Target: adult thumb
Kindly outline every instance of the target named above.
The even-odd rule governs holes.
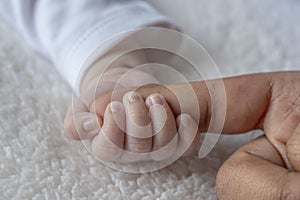
[[[288,140],[286,145],[287,155],[290,162],[293,167],[296,171],[300,172],[300,122],[292,134],[292,135]]]

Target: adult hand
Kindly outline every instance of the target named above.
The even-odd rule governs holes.
[[[229,134],[243,133],[251,130],[260,129],[264,131],[266,135],[254,141],[237,151],[221,168],[217,177],[217,188],[219,199],[300,199],[300,97],[300,72],[284,72],[280,73],[270,73],[249,75],[223,79],[227,97],[226,111],[227,111],[223,132]],[[201,113],[200,116],[199,128],[201,132],[205,132],[209,124],[213,126],[221,122],[217,120],[209,120],[214,112],[218,113],[218,109],[214,109],[222,99],[218,98],[218,93],[215,91],[209,91],[204,82],[191,83],[197,96]],[[174,113],[175,117],[181,114],[179,105],[176,102],[176,97],[162,87],[143,87],[138,90],[145,97],[153,93],[161,93],[166,99]],[[111,100],[111,94],[106,94],[96,99],[92,108],[93,111],[103,117],[104,109]],[[180,95],[185,96],[185,84],[169,86]],[[185,98],[187,102],[180,102],[187,105],[187,113],[193,116],[194,105],[189,104],[188,98]],[[128,91],[119,91],[119,100]],[[210,93],[215,94],[215,99],[210,97]],[[209,84],[213,85],[215,81],[209,81]]]
[[[274,200],[285,199],[300,199],[300,72],[284,73],[275,74],[270,80],[270,92],[267,94],[268,104],[266,111],[258,127],[265,131],[266,135],[255,140],[241,148],[228,159],[219,170],[217,178],[217,191],[219,199],[270,199]]]

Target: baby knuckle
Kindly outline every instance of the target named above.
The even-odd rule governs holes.
[[[175,128],[176,127],[176,123],[174,119],[175,118],[166,118],[165,122],[164,123],[164,127],[167,127],[171,129],[171,128]]]
[[[77,131],[76,127],[73,122],[73,121],[69,119],[65,119],[64,124],[64,131],[68,138],[69,137],[70,139],[74,139],[76,140],[80,139],[78,134]]]
[[[132,118],[137,119],[141,119],[148,115],[148,113],[146,111],[142,110],[135,110],[131,109],[133,110],[129,110],[129,114]]]
[[[149,152],[151,149],[152,144],[151,139],[147,138],[143,138],[145,139],[139,139],[135,141],[128,142],[130,146],[130,151],[134,152],[138,152],[142,153]]]
[[[102,160],[103,161],[115,161],[120,155],[118,148],[113,146],[105,146],[107,147],[99,148],[92,148],[92,152],[94,156],[98,159]]]
[[[169,117],[173,117],[174,115],[172,110],[170,109],[165,109],[166,115]]]

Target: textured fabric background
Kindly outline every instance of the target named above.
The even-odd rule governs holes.
[[[151,173],[143,174],[127,174],[110,169],[97,162],[84,148],[81,143],[69,141],[64,135],[62,129],[63,118],[72,92],[51,65],[44,62],[29,48],[15,30],[0,20],[0,162],[0,199],[150,199],[216,199],[215,184],[215,176],[220,165],[229,156],[231,152],[257,135],[253,133],[241,136],[224,136],[210,155],[202,160],[195,158],[181,159],[165,169]],[[160,10],[173,18],[182,26],[184,31],[202,44],[208,51],[220,67],[224,75],[231,75],[254,72],[295,69],[300,66],[300,1],[294,0],[267,0],[263,1],[257,0],[247,1],[239,0],[221,1],[189,0],[185,1],[173,0],[155,1],[150,1]]]

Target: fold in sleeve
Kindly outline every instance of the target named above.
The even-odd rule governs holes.
[[[52,62],[60,73],[69,84],[77,91],[83,76],[88,67],[82,67],[85,61],[92,51],[114,35],[140,27],[150,26],[153,24],[167,23],[172,27],[173,22],[158,12],[145,1],[133,0],[119,1],[121,0],[37,0],[0,0],[0,10],[2,15],[18,29],[30,45],[44,57]],[[108,51],[112,44],[110,45],[104,45],[101,52],[98,56]]]

